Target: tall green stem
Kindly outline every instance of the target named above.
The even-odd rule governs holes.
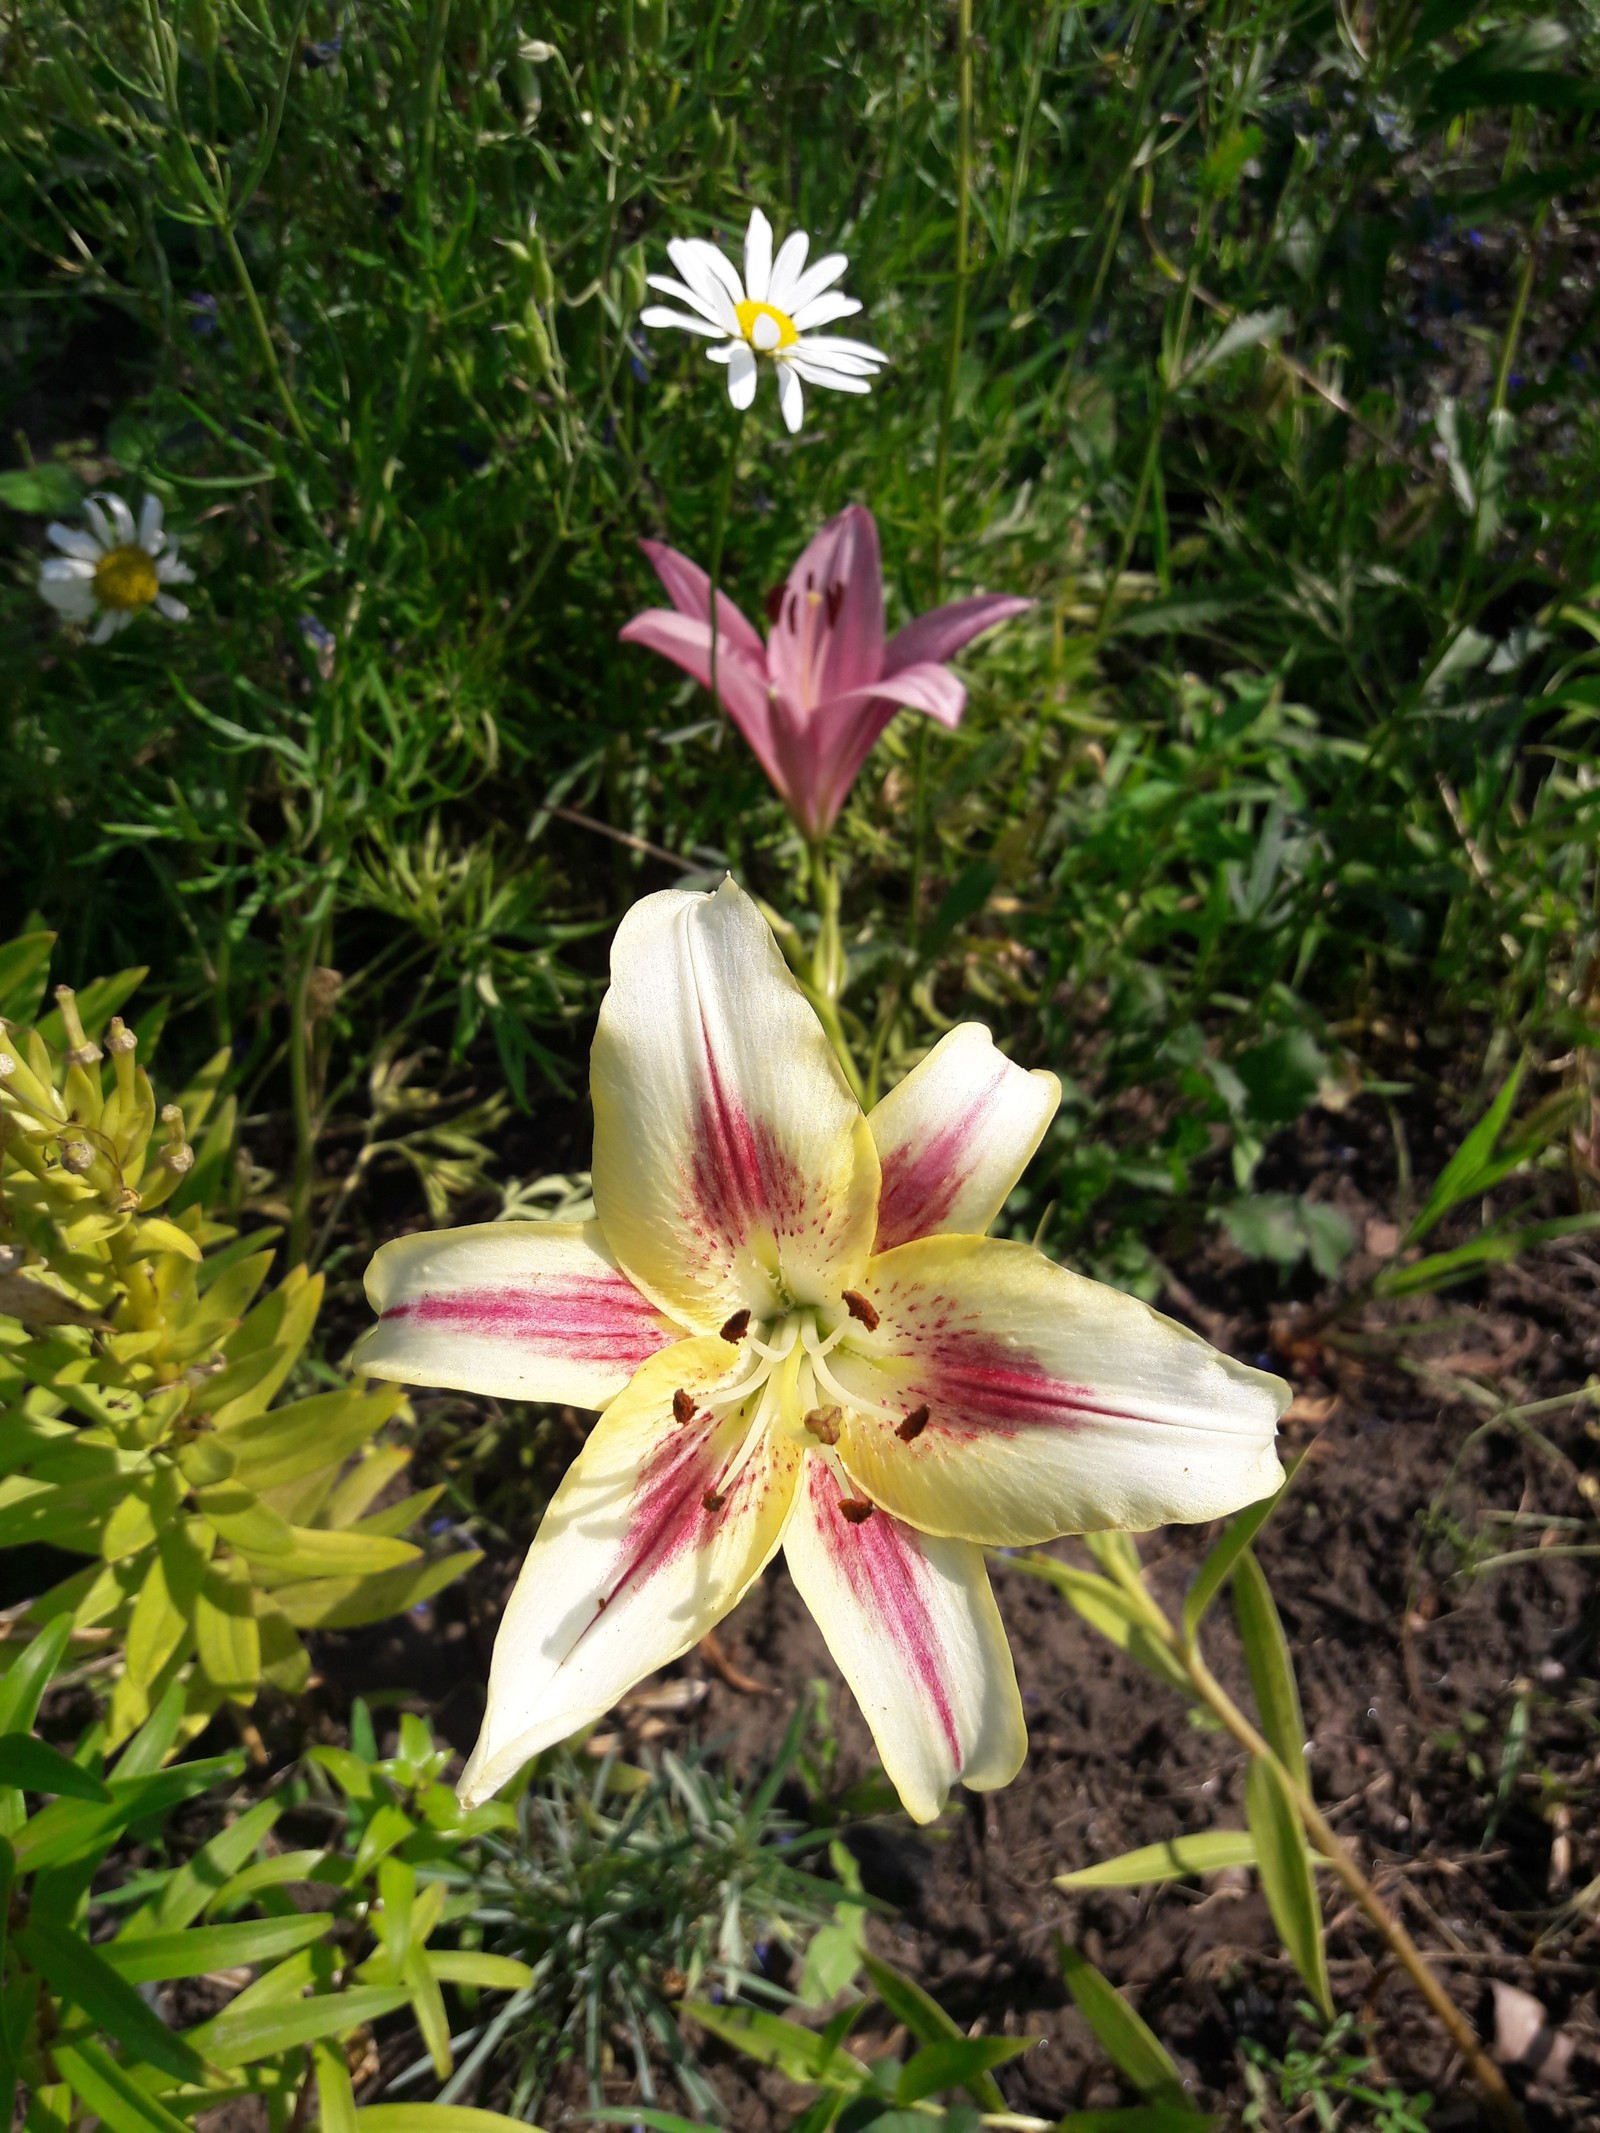
[[[709,687],[716,700],[719,631],[718,600],[721,562],[745,416],[745,410],[738,410],[736,414],[716,503],[708,565],[708,624],[710,631]]]
[[[288,1056],[295,1144],[294,1169],[290,1196],[289,1265],[302,1264],[310,1240],[316,1135],[311,1102],[311,1049],[313,1038],[309,1012],[311,979],[316,958],[315,934],[307,925],[294,971],[289,1003]]]
[[[934,481],[933,589],[935,605],[943,599],[946,525],[946,493],[952,430],[964,333],[968,273],[973,97],[972,42],[973,0],[957,0],[958,122],[954,300],[937,436]],[[909,885],[908,950],[914,951],[919,925],[926,842],[928,731],[925,720],[918,727],[914,761],[913,846]]]
[[[841,885],[823,839],[810,844],[810,868],[813,899],[818,917],[818,929],[812,960],[810,996],[854,1095],[866,1107],[866,1092],[843,1023],[840,1008],[847,972],[839,919]]]

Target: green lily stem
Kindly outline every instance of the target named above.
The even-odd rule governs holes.
[[[716,503],[708,565],[708,624],[710,632],[709,687],[713,697],[717,702],[717,676],[719,629],[717,608],[721,562],[745,416],[744,409],[736,413]]]
[[[813,901],[819,918],[808,992],[854,1095],[866,1108],[866,1091],[843,1023],[839,1005],[848,974],[839,921],[840,883],[823,839],[818,839],[810,845],[810,870]]]
[[[309,1016],[310,985],[316,957],[314,936],[308,927],[294,975],[289,1005],[288,1057],[295,1142],[294,1166],[290,1197],[289,1264],[296,1267],[304,1262],[310,1237],[316,1139],[316,1127],[312,1112],[310,1061],[313,1033]]]
[[[1526,2133],[1525,2120],[1498,2067],[1484,2049],[1472,2027],[1401,1922],[1394,1916],[1347,1846],[1319,1810],[1308,1789],[1285,1766],[1262,1735],[1213,1676],[1194,1639],[1180,1634],[1154,1599],[1141,1576],[1128,1567],[1110,1561],[1102,1565],[1135,1605],[1187,1677],[1196,1697],[1249,1754],[1271,1763],[1308,1838],[1412,1981],[1469,2067],[1483,2094],[1492,2120],[1505,2133]]]
[[[933,502],[933,604],[943,600],[946,523],[946,497],[951,435],[964,334],[968,276],[972,145],[973,76],[973,0],[957,0],[958,131],[956,182],[955,283],[950,333],[937,434]],[[914,954],[919,929],[927,833],[928,728],[925,719],[919,723],[914,752],[913,785],[913,845],[908,891],[907,954]]]

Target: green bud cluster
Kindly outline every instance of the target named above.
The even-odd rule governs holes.
[[[78,998],[64,986],[47,1035],[0,1019],[0,1440],[7,1446],[0,1486],[0,1548],[43,1542],[87,1560],[6,1622],[7,1642],[68,1618],[70,1652],[111,1671],[108,1744],[126,1739],[176,1686],[183,1691],[187,1736],[225,1702],[248,1707],[264,1684],[295,1694],[310,1678],[302,1631],[372,1622],[427,1598],[478,1558],[470,1551],[429,1559],[405,1534],[436,1500],[436,1488],[390,1500],[411,1456],[384,1428],[407,1413],[402,1392],[349,1385],[276,1404],[313,1331],[323,1284],[300,1267],[267,1290],[273,1232],[240,1235],[208,1216],[205,1203],[231,1165],[235,1106],[220,1095],[229,1055],[215,1057],[178,1102],[158,1107],[132,1031],[113,1014],[99,1039],[88,1032]]]

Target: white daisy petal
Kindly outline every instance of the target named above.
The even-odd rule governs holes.
[[[772,267],[766,301],[776,309],[792,313],[792,298],[794,289],[800,278],[808,251],[809,241],[805,231],[794,231],[780,248]]]
[[[802,425],[803,397],[799,375],[787,361],[776,364],[780,408],[786,427],[791,434],[797,433]]]
[[[868,344],[846,337],[823,335],[808,335],[805,342],[809,352],[819,359],[836,363],[841,367],[850,367],[858,362],[877,368],[887,364],[888,358],[883,352]]]
[[[807,270],[796,277],[789,294],[788,308],[793,316],[794,310],[803,308],[839,279],[848,266],[847,256],[833,253],[817,261]]]
[[[803,356],[791,352],[787,360],[798,375],[808,383],[832,390],[861,395],[870,393],[871,385],[866,378],[850,375],[810,361]]]
[[[687,285],[713,307],[715,315],[723,319],[728,332],[737,331],[736,306],[744,300],[744,291],[736,271],[716,247],[702,240],[672,240],[668,246],[669,256]]]
[[[189,610],[185,603],[163,592],[157,595],[154,604],[158,612],[170,621],[181,622],[188,618]]]
[[[102,614],[88,641],[95,645],[102,645],[116,634],[123,618],[114,610],[108,610]]]
[[[724,308],[667,275],[647,275],[646,280],[648,286],[669,297],[726,330]]]
[[[147,494],[143,500],[138,521],[137,544],[153,557],[159,555],[163,544],[162,530],[163,508],[160,499],[153,494]]]
[[[674,328],[709,337],[719,335],[727,330],[721,323],[713,323],[701,317],[674,311],[664,306],[649,306],[639,314],[639,323],[647,329]]]
[[[803,337],[787,352],[840,375],[871,379],[877,376],[881,367],[854,356],[837,354],[826,341]]]
[[[192,568],[178,560],[174,544],[157,562],[157,578],[163,584],[193,582],[195,574]]]
[[[860,302],[839,292],[833,292],[813,299],[797,313],[791,314],[797,331],[805,332],[859,312],[863,308]]]
[[[767,303],[772,267],[772,227],[764,213],[757,207],[752,211],[745,239],[745,288],[750,302]]]
[[[85,622],[93,618],[97,610],[90,578],[48,578],[41,573],[38,588],[42,597],[68,621]]]
[[[113,492],[102,492],[98,500],[107,514],[112,528],[115,545],[125,546],[134,544],[136,539],[136,526],[131,509],[121,497]]]
[[[757,365],[754,353],[746,343],[740,341],[732,346],[728,355],[728,379],[730,400],[735,408],[742,411],[749,408],[755,396],[757,377]]]
[[[41,582],[69,582],[88,583],[93,581],[96,566],[95,562],[80,558],[51,557],[44,560],[40,567]]]
[[[66,556],[83,560],[93,567],[103,551],[92,535],[58,522],[51,522],[46,529],[47,537]]]
[[[101,552],[107,551],[115,547],[118,543],[110,521],[99,500],[91,496],[83,505],[84,515]]]
[[[708,359],[721,364],[730,363],[736,350],[747,346],[741,339],[735,339],[706,351]]]

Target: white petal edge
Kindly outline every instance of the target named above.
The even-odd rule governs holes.
[[[803,417],[803,394],[799,375],[790,363],[781,361],[776,364],[777,381],[780,412],[789,434],[796,434],[800,430]]]
[[[754,401],[757,379],[757,365],[755,355],[746,343],[741,341],[732,345],[727,356],[729,397],[734,407],[741,411],[748,409]]]
[[[749,300],[756,303],[767,303],[772,267],[772,226],[760,207],[752,210],[747,228],[744,250],[745,268],[744,283]]]

